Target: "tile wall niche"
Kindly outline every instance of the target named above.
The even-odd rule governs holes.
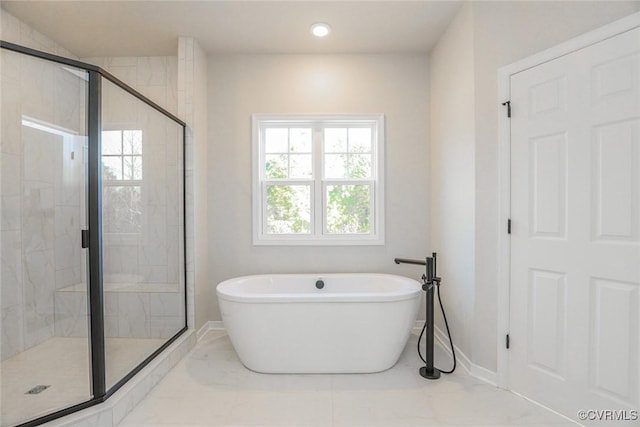
[[[83,150],[86,142],[85,97],[84,81],[77,75],[58,65],[2,51],[2,130],[1,141],[2,175],[1,223],[2,277],[1,313],[2,321],[1,356],[2,361],[44,341],[55,334],[55,291],[84,281],[84,265],[80,247],[80,230],[85,220],[83,209]],[[70,53],[3,10],[1,39],[52,53],[73,57]],[[43,125],[40,129],[23,125],[24,119]]]

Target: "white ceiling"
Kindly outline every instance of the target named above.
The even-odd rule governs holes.
[[[221,1],[205,0],[151,1],[147,0],[127,1],[32,1],[2,0],[1,7],[57,42],[79,57],[108,56],[176,55],[177,50],[177,36],[194,36],[207,53],[360,53],[427,52],[432,48],[461,5],[460,1],[251,1],[235,0]],[[309,26],[319,21],[328,23],[332,28],[331,36],[323,39],[311,37]]]

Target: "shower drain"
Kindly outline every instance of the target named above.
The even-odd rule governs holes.
[[[28,394],[33,395],[38,394],[50,387],[50,385],[38,385],[28,390],[25,394]]]

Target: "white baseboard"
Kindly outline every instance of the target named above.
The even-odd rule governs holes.
[[[582,424],[573,419],[554,410],[526,396],[512,390],[508,390],[512,393],[534,404],[547,410],[548,411],[553,413],[565,419],[569,422],[570,422],[579,426],[586,427]]]
[[[488,369],[472,363],[471,370],[471,375],[486,382],[487,383],[496,387],[498,387],[497,381],[498,377],[497,372],[492,371]]]
[[[489,384],[497,387],[497,373],[473,363],[464,352],[462,352],[458,346],[456,346],[454,341],[454,345],[457,362],[469,375],[482,380]],[[448,335],[436,326],[434,329],[434,334],[435,342],[444,349],[444,351],[450,355],[452,355]],[[422,320],[422,325],[425,323]]]
[[[196,335],[197,339],[197,341],[200,341],[203,336],[210,330],[223,330],[225,329],[223,321],[209,321],[205,323],[204,323],[202,327],[198,330]]]

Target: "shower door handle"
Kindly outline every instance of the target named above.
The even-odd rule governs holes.
[[[82,229],[81,232],[81,247],[84,248],[88,248],[89,246],[89,230],[87,229]]]

